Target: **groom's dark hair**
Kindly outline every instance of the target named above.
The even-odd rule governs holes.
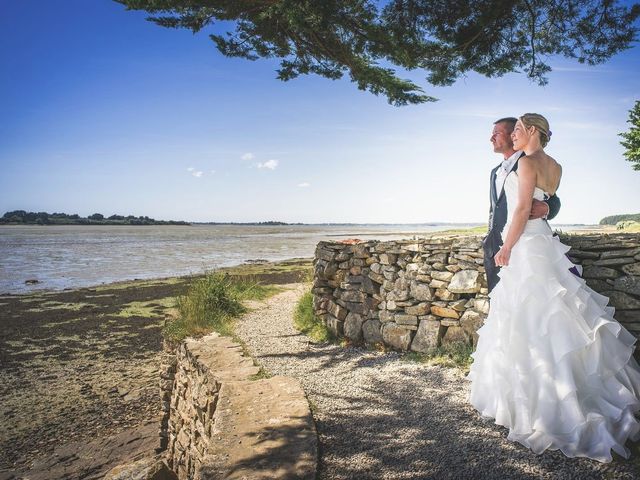
[[[494,122],[494,125],[500,123],[506,123],[508,126],[510,131],[513,131],[517,122],[517,118],[513,117],[505,117],[499,119]]]

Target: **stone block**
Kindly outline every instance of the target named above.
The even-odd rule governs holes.
[[[372,271],[370,272],[369,272],[368,276],[370,279],[378,284],[383,284],[384,280],[385,282],[385,277],[382,275]]]
[[[410,293],[412,297],[419,301],[430,301],[434,299],[434,292],[428,285],[414,281],[412,281],[410,289]]]
[[[366,293],[356,290],[348,290],[341,293],[339,298],[347,302],[363,302],[366,298]]]
[[[448,284],[448,282],[441,281],[433,279],[432,280],[429,284],[429,288],[430,287],[434,289],[439,289],[446,288]],[[431,272],[434,273],[436,272]]]
[[[398,278],[398,273],[393,270],[383,270],[383,275],[386,280],[393,282]]]
[[[479,291],[481,287],[481,274],[476,270],[462,270],[456,273],[455,273],[448,287],[449,291],[456,293],[475,293]]]
[[[442,326],[438,320],[421,320],[411,345],[411,350],[423,353],[428,353],[438,347],[440,344],[446,328]]]
[[[613,258],[597,260],[593,262],[593,265],[600,266],[617,266],[631,264],[635,262],[634,258],[622,257]]]
[[[625,310],[616,312],[615,317],[617,321],[624,322],[626,326],[627,324],[638,325],[634,328],[640,335],[640,309],[635,310]]]
[[[459,312],[463,312],[468,308],[466,307],[467,301],[464,299],[460,299],[460,300],[449,302],[448,307],[453,309]]]
[[[572,248],[568,253],[570,256],[575,258],[582,259],[598,259],[600,258],[600,254],[596,252],[590,252],[586,251],[578,250]]]
[[[621,276],[621,273],[614,269],[606,267],[596,266],[588,266],[584,268],[583,276],[586,279],[594,278],[592,279],[615,279]]]
[[[385,253],[381,253],[379,257],[380,259],[380,263],[384,265],[391,265],[397,262],[397,256],[393,254]]]
[[[405,307],[405,312],[410,315],[425,315],[429,313],[430,311],[430,304],[425,302],[423,302],[416,305],[408,307]]]
[[[437,254],[427,255],[423,255],[423,259],[425,263],[432,263],[432,264],[437,262],[442,264],[446,264],[447,262],[447,254],[445,253],[435,253]]]
[[[632,276],[628,275],[617,278],[614,282],[614,289],[620,291],[631,294],[635,296],[640,297],[640,276]]]
[[[387,294],[387,299],[390,300],[401,301],[405,301],[410,298],[410,294],[408,290],[398,291],[400,290],[393,290]]]
[[[327,327],[334,335],[339,336],[343,336],[343,324],[344,322],[331,315],[326,315],[324,319],[325,323]]]
[[[342,321],[346,318],[348,311],[343,307],[337,304],[332,301],[327,302],[326,310],[333,316],[337,318],[337,320]]]
[[[458,319],[460,317],[459,313],[455,310],[451,308],[444,307],[438,306],[432,304],[431,309],[431,314],[441,317]]]
[[[328,250],[317,248],[315,254],[316,258],[324,260],[328,262],[330,262],[334,260],[335,256],[335,252]]]
[[[470,336],[465,331],[461,326],[448,326],[446,331],[442,338],[442,345],[450,344],[455,343],[466,343],[470,344],[472,340]]]
[[[418,325],[418,319],[416,315],[411,315],[398,313],[394,315],[394,322],[399,325]]]
[[[625,310],[640,309],[640,300],[635,298],[632,296],[623,292],[615,291],[603,291],[599,293],[601,293],[609,298],[610,304],[615,307],[616,310]],[[617,318],[617,312],[616,314],[616,320]]]
[[[379,319],[381,323],[383,323],[392,322],[394,318],[394,313],[391,311],[387,310],[383,310],[379,312]]]
[[[362,329],[363,336],[365,343],[371,344],[384,342],[381,331],[382,324],[379,320],[374,319],[363,322]]]
[[[472,338],[473,344],[474,346],[477,345],[478,336],[476,332],[483,324],[485,316],[479,313],[472,310],[467,310],[460,319],[460,325],[470,338]]]
[[[448,327],[451,326],[458,326],[460,325],[459,320],[450,318],[442,318],[441,321],[441,325]]]
[[[365,320],[362,315],[356,313],[350,312],[345,319],[343,327],[344,336],[356,342],[362,341],[363,337],[362,326]]]
[[[384,343],[394,348],[405,351],[408,350],[412,339],[412,331],[408,329],[391,322],[389,323],[385,323],[382,328],[382,334]]]
[[[627,274],[628,275],[640,276],[640,262],[635,262],[635,259],[634,261],[635,263],[623,266],[622,268],[623,272]]]
[[[454,275],[455,274],[449,271],[433,271],[431,275],[433,279],[445,282],[450,282]]]
[[[445,301],[451,301],[459,299],[460,295],[460,294],[455,293],[451,292],[446,288],[438,288],[435,292],[435,296]]]
[[[626,249],[606,251],[602,252],[599,259],[605,259],[623,257],[632,257],[640,254],[640,248],[629,248],[631,249]],[[573,254],[573,251],[569,252]]]
[[[473,308],[477,311],[481,313],[488,314],[489,312],[489,300],[487,299],[476,298],[474,302],[474,306]]]

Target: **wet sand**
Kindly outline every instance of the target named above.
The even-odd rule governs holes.
[[[51,455],[72,445],[77,449],[90,443],[93,450],[102,439],[108,439],[146,424],[160,414],[158,371],[162,346],[161,332],[167,312],[173,307],[175,297],[185,292],[194,276],[118,283],[96,287],[54,292],[40,292],[27,295],[2,295],[0,301],[0,478],[20,477],[31,468],[52,468]],[[227,269],[231,275],[249,275],[266,284],[281,284],[299,282],[308,274],[311,260],[298,259],[276,263],[258,263]],[[94,478],[90,475],[71,470],[64,478]],[[37,477],[39,472],[31,470],[29,476]]]

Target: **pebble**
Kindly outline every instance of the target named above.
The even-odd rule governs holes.
[[[302,284],[291,284],[286,291],[270,298],[238,321],[236,332],[254,358],[272,375],[286,375],[299,379],[310,401],[319,436],[319,479],[521,479],[590,479],[613,478],[617,480],[640,478],[639,451],[635,448],[629,461],[616,455],[612,463],[604,464],[585,458],[568,458],[558,451],[548,451],[538,456],[519,444],[507,440],[507,429],[481,419],[467,401],[470,385],[459,370],[408,362],[397,352],[381,353],[353,347],[344,348],[333,344],[315,344],[293,327],[293,313],[298,300],[308,287]]]

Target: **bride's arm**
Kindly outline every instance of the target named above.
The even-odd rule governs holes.
[[[523,232],[530,215],[533,197],[533,193],[536,185],[536,172],[531,159],[527,157],[523,157],[519,160],[518,171],[517,170],[519,183],[518,192],[518,203],[514,211],[508,232],[502,248],[495,257],[495,261],[498,266],[508,265],[511,252],[513,247]]]

